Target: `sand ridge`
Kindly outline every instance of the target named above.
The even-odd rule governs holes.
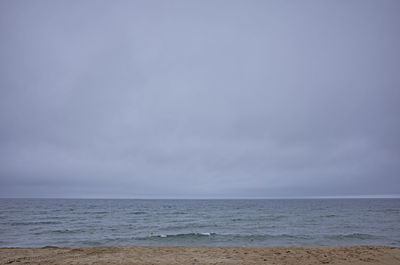
[[[210,264],[265,264],[274,265],[283,264],[287,265],[294,264],[353,264],[357,265],[366,264],[396,265],[400,264],[400,248],[378,246],[321,247],[188,247],[184,246],[170,247],[135,246],[102,247],[80,248],[62,248],[49,246],[42,248],[0,248],[0,264],[101,264],[144,264],[189,264],[193,265]]]

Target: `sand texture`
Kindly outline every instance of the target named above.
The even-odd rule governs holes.
[[[159,247],[125,246],[122,247],[65,248],[46,247],[38,249],[30,248],[0,248],[0,264],[123,264],[188,264],[192,265],[203,264],[297,264],[303,265],[310,264],[387,264],[400,265],[400,248],[396,248],[377,246],[328,247]]]

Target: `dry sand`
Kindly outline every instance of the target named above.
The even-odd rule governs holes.
[[[304,265],[309,264],[391,264],[400,265],[400,248],[377,246],[328,247],[161,247],[126,246],[122,247],[65,248],[45,247],[40,249],[28,248],[0,248],[0,264],[149,264],[188,264],[192,265],[203,264],[296,264]]]

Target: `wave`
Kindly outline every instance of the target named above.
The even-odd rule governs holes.
[[[85,231],[79,229],[77,230],[61,229],[57,229],[59,230],[48,230],[35,232],[32,234],[37,236],[37,235],[60,234],[77,234],[85,232]]]
[[[352,233],[350,234],[344,234],[332,235],[326,236],[326,238],[331,239],[338,240],[349,239],[353,239],[366,240],[377,239],[381,238],[381,237],[369,234],[359,233]]]
[[[180,231],[184,230],[188,231],[189,230],[197,230],[197,231],[201,230],[205,230],[208,228],[210,228],[210,224],[192,223],[179,223],[176,222],[172,223],[166,223],[162,230],[177,231],[181,230]]]
[[[133,211],[135,212],[131,212],[128,214],[133,215],[143,215],[148,213],[144,211]]]
[[[109,214],[109,212],[107,211],[97,211],[93,212],[89,212],[89,214]]]
[[[288,239],[305,240],[312,239],[312,237],[305,235],[275,234],[277,235],[269,234],[219,234],[212,232],[203,232],[199,233],[186,233],[168,234],[164,234],[152,235],[145,237],[137,237],[133,239],[140,240],[156,240],[168,238],[169,239],[198,239],[211,238],[217,240],[232,240],[259,241],[271,240],[282,239]]]
[[[181,211],[176,211],[171,213],[174,215],[182,215],[187,214],[187,212]]]
[[[9,225],[14,226],[21,226],[38,225],[48,225],[61,224],[61,222],[53,221],[41,221],[37,222],[14,222]]]
[[[385,238],[369,234],[356,233],[348,234],[326,235],[289,234],[224,234],[210,233],[188,233],[166,234],[161,234],[144,237],[135,237],[131,240],[140,241],[150,241],[162,243],[163,241],[171,243],[185,242],[190,244],[196,242],[200,244],[237,244],[241,242],[240,244],[259,244],[263,245],[290,244],[294,245],[309,244],[314,244],[318,242],[335,242],[335,244],[347,244],[351,241],[356,241],[381,240]]]
[[[278,240],[276,239],[285,240],[307,240],[312,239],[312,237],[307,235],[297,234],[257,234],[253,235],[240,235],[237,237],[244,238],[249,238],[253,240],[265,241],[266,240]]]
[[[327,214],[329,215],[324,215],[320,217],[326,218],[330,218],[337,217],[337,215],[333,214]]]
[[[84,232],[81,230],[75,230],[63,229],[65,230],[60,229],[58,230],[53,230],[49,232],[53,233],[66,234],[74,234]]]
[[[171,239],[175,238],[176,239],[195,238],[201,238],[215,236],[216,234],[217,233],[208,232],[204,232],[202,233],[185,233],[171,234],[167,234],[151,235],[147,237],[138,237],[134,239],[139,240],[146,240],[153,239],[151,240],[162,238],[167,238]]]
[[[157,235],[154,237],[167,238],[190,238],[207,237],[216,235],[216,233],[212,233],[206,232],[204,233],[185,233],[175,234],[171,234],[163,235],[165,234]]]
[[[287,217],[289,216],[281,215],[274,215],[270,216],[264,216],[252,218],[245,217],[241,218],[232,218],[231,221],[236,222],[248,222],[249,220],[253,221],[266,222],[277,221],[285,219],[289,218]]]

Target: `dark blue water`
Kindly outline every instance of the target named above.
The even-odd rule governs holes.
[[[400,199],[336,199],[284,200],[97,200],[63,199],[0,199],[0,247],[39,247],[50,245],[75,247],[109,245],[218,245],[229,246],[314,245],[375,245],[400,246]]]

